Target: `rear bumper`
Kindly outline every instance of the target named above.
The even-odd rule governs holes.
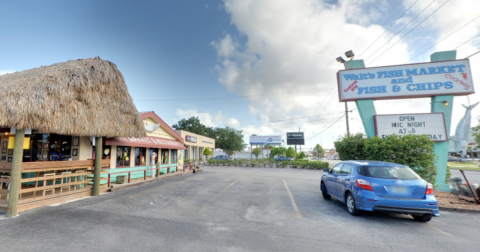
[[[428,195],[423,199],[410,199],[388,198],[379,197],[372,192],[360,189],[354,193],[357,209],[368,211],[372,211],[387,212],[405,214],[417,215],[430,214],[437,217],[440,216],[438,207],[438,203],[434,195]]]
[[[378,205],[373,206],[373,211],[386,212],[400,213],[402,214],[421,215],[428,214],[435,215],[433,209],[425,208],[416,208],[400,207],[384,206]]]

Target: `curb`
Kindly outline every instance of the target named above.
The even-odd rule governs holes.
[[[469,213],[480,214],[480,210],[461,209],[457,208],[444,207],[440,207],[439,205],[439,210],[444,211],[452,212],[463,213]]]
[[[128,188],[134,187],[150,183],[166,179],[178,176],[180,176],[185,175],[180,172],[177,172],[177,173],[166,175],[162,175],[156,178],[152,179],[145,180],[131,183],[127,184],[123,184],[117,185],[116,186],[112,185],[111,188],[107,188],[109,189],[109,192],[113,192]]]

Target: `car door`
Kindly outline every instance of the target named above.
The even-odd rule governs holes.
[[[336,191],[340,199],[344,199],[344,193],[346,189],[347,188],[348,188],[351,182],[350,180],[351,178],[351,172],[353,168],[352,164],[345,163],[342,167],[338,176],[336,179]]]
[[[343,165],[343,163],[339,163],[331,169],[327,175],[325,177],[324,182],[327,189],[328,194],[332,195],[337,196],[336,183],[336,181],[338,177],[340,172]]]

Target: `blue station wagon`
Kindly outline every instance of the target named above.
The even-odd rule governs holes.
[[[416,221],[427,222],[431,220],[432,216],[439,216],[438,203],[433,193],[433,188],[432,184],[428,183],[407,166],[395,163],[376,161],[342,161],[331,169],[325,169],[326,173],[321,177],[320,187],[323,197],[327,199],[334,197],[347,205],[348,212],[353,215],[359,215],[359,210],[370,211],[388,212],[413,215],[412,216]]]

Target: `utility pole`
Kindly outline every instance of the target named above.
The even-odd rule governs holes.
[[[345,108],[346,122],[347,136],[350,136],[349,127],[348,112],[348,106],[346,101],[345,104]]]
[[[299,132],[302,132],[300,130],[300,126],[299,128]],[[301,151],[301,144],[300,146],[300,153]]]

